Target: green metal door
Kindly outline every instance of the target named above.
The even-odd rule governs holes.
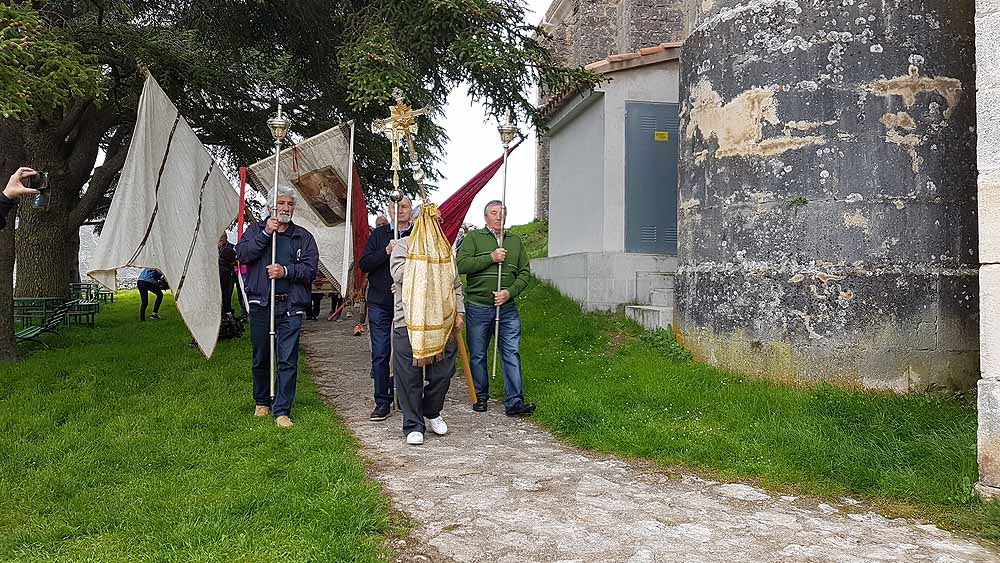
[[[679,105],[674,103],[626,102],[625,151],[625,251],[633,253],[677,254],[677,226],[679,127]]]

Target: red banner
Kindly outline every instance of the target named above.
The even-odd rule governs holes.
[[[474,199],[482,189],[493,177],[503,164],[503,155],[488,165],[439,206],[439,210],[441,214],[443,231],[449,242],[454,243],[466,215]],[[521,141],[519,141],[508,149],[508,155],[519,146]]]

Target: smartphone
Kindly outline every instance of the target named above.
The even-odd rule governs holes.
[[[25,186],[40,191],[34,197],[32,201],[32,207],[40,209],[44,209],[48,207],[50,198],[49,185],[49,178],[47,172],[39,172],[34,176],[25,178],[22,182]]]
[[[23,179],[22,184],[28,188],[41,190],[48,187],[48,172],[38,172],[34,175]]]

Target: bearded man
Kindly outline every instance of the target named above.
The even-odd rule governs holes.
[[[292,222],[296,201],[296,192],[288,186],[278,186],[277,191],[277,206],[265,220],[249,226],[236,247],[236,252],[240,262],[246,266],[245,286],[250,312],[250,324],[253,355],[252,359],[254,415],[260,417],[272,414],[278,427],[292,428],[290,413],[296,390],[299,338],[302,320],[311,306],[311,285],[316,275],[319,256],[317,245],[312,234]],[[274,400],[270,396],[270,281],[275,279],[275,319],[277,370],[277,378]],[[271,245],[274,232],[277,246],[275,263],[271,264]],[[275,201],[273,192],[268,201]]]

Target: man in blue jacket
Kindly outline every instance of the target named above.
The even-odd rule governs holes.
[[[296,192],[288,186],[278,186],[277,207],[265,221],[250,225],[236,246],[238,260],[247,267],[245,286],[250,312],[250,323],[253,352],[252,369],[255,416],[262,417],[272,413],[278,427],[291,428],[290,412],[296,389],[299,337],[302,320],[311,307],[311,285],[317,272],[319,253],[313,234],[292,222],[296,201]],[[270,398],[270,279],[276,280],[275,319],[277,366],[277,380],[273,404]],[[276,232],[277,250],[276,262],[271,264],[271,234]]]
[[[369,238],[359,263],[360,269],[368,275],[368,288],[367,299],[372,355],[371,377],[373,378],[375,407],[370,416],[371,421],[383,421],[388,418],[393,400],[393,382],[389,372],[389,366],[391,346],[390,341],[393,321],[394,299],[390,289],[393,282],[389,268],[389,259],[395,244],[395,231],[389,223],[376,228]],[[410,199],[405,196],[398,204],[398,221],[399,239],[409,235],[411,227],[412,204]],[[394,218],[397,213],[390,213]]]

